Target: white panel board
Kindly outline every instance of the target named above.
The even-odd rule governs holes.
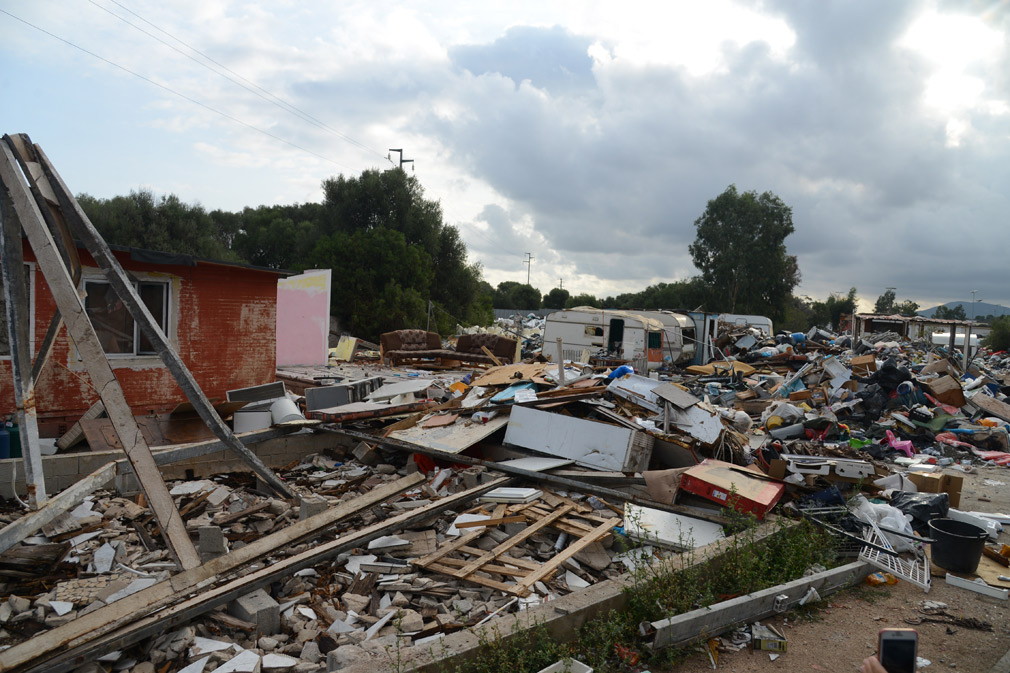
[[[679,551],[684,551],[709,544],[725,537],[723,529],[719,524],[656,509],[638,506],[630,502],[625,504],[625,530],[631,538],[673,548]]]
[[[447,426],[427,428],[416,426],[408,429],[391,432],[389,436],[394,439],[402,440],[433,449],[450,453],[459,453],[485,439],[509,422],[509,416],[498,416],[485,423],[472,423],[468,425],[463,420]]]
[[[505,443],[563,458],[568,458],[583,466],[611,471],[623,471],[626,463],[635,461],[629,460],[629,450],[632,445],[633,431],[627,428],[542,411],[524,407],[514,407],[511,413],[506,432]]]

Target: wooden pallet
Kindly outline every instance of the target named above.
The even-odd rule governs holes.
[[[606,519],[594,517],[596,526],[589,525],[575,517],[587,517],[583,514],[572,515],[578,505],[569,502],[551,511],[525,505],[517,506],[510,513],[504,504],[495,508],[491,515],[491,525],[521,512],[530,524],[525,529],[488,551],[477,548],[472,544],[488,530],[489,526],[478,528],[442,545],[433,552],[413,562],[415,566],[450,576],[456,579],[488,587],[522,597],[530,595],[532,586],[538,581],[549,579],[564,562],[588,546],[606,536],[622,520],[617,517]],[[570,535],[574,539],[568,546],[546,562],[530,561],[509,556],[507,552],[548,526]],[[467,558],[453,558],[451,554],[461,554]],[[486,575],[503,578],[494,579]]]

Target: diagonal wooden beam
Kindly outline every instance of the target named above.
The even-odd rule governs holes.
[[[21,436],[26,487],[30,506],[36,509],[45,504],[47,497],[39,441],[34,385],[31,375],[31,360],[29,332],[33,325],[29,309],[29,299],[24,280],[21,229],[10,191],[3,189],[0,198],[0,216],[2,223],[0,234],[0,263],[2,270],[6,325],[10,350],[15,405]]]
[[[30,142],[25,135],[16,135],[11,137],[14,153],[29,184],[31,192],[50,231],[75,284],[79,282],[82,270],[77,248],[65,219],[63,217],[55,196],[45,180],[40,163],[26,159],[32,155]],[[50,324],[33,363],[31,377],[33,383],[37,382],[50,355],[57,336],[63,324],[61,313],[56,309],[51,319]]]
[[[31,245],[58,307],[66,322],[69,333],[96,389],[121,439],[124,449],[158,522],[169,549],[178,564],[184,569],[199,566],[200,559],[181,517],[153,459],[150,449],[142,435],[113,370],[107,359],[75,285],[35,202],[19,174],[11,148],[6,136],[0,146],[0,180],[12,203],[14,212]]]
[[[172,346],[140,297],[137,290],[108,246],[95,228],[40,147],[33,145],[35,156],[41,166],[49,187],[58,201],[64,217],[84,243],[90,254],[105,273],[107,279],[114,289],[204,422],[212,432],[246,463],[275,492],[289,499],[295,497],[289,487],[260,460],[258,456],[242,444],[220,417],[177,352]]]

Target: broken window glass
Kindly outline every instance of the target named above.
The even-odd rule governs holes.
[[[155,354],[154,346],[141,333],[125,305],[108,282],[87,280],[85,284],[86,295],[85,308],[105,353],[110,354],[140,355]],[[167,298],[168,284],[159,282],[141,282],[135,284],[142,300],[163,332],[167,322],[168,303]]]

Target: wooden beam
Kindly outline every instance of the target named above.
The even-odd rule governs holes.
[[[423,507],[408,511],[264,567],[215,588],[209,588],[216,578],[260,556],[247,551],[252,547],[269,552],[285,545],[282,537],[286,530],[260,539],[198,568],[180,573],[167,580],[5,650],[0,653],[0,672],[18,668],[26,673],[59,672],[69,670],[105,653],[123,648],[155,633],[163,633],[236,598],[356,547],[360,547],[392,530],[397,530],[427,519],[508,483],[510,479],[502,478],[438,500]],[[374,505],[376,490],[300,523],[305,523],[335,510],[363,509]],[[198,589],[198,595],[180,602],[175,602]],[[236,565],[233,558],[245,551],[242,563]],[[359,501],[373,501],[361,507]]]
[[[696,640],[702,635],[713,637],[737,625],[763,619],[790,608],[800,600],[812,586],[823,597],[833,592],[860,582],[876,568],[867,563],[856,562],[819,573],[781,585],[651,623],[656,630],[656,636],[652,648],[656,649],[687,644]]]
[[[287,498],[294,498],[294,493],[258,457],[240,442],[220,417],[181,358],[158,325],[120,264],[93,225],[42,150],[37,146],[33,147],[51,188],[59,202],[63,213],[92,256],[105,273],[106,277],[144,334],[151,343],[201,418],[211,431],[245,462],[275,492]]]
[[[456,528],[461,529],[477,527],[496,527],[505,523],[512,523],[525,522],[527,517],[520,515],[514,515],[484,520],[455,523]]]
[[[46,227],[38,207],[19,176],[9,141],[5,135],[0,162],[0,179],[11,198],[14,211],[30,243],[56,304],[64,318],[79,355],[121,439],[126,455],[138,477],[139,482],[158,521],[171,554],[183,570],[200,565],[200,558],[153,459],[149,448],[140,430],[96,334],[76,287],[57,249],[51,233]]]
[[[115,464],[110,462],[47,501],[43,507],[23,516],[0,529],[0,553],[12,548],[21,541],[37,532],[44,526],[81,503],[88,495],[112,482],[116,472]]]
[[[44,178],[41,166],[37,161],[33,161],[34,153],[27,136],[23,135],[10,136],[14,153],[28,182],[31,192],[50,231],[75,284],[80,281],[82,270],[76,244],[58,205],[55,195]],[[57,336],[64,323],[59,309],[55,310],[32,367],[31,377],[33,382],[37,382],[50,355]]]
[[[489,350],[487,346],[482,345],[481,348],[485,355],[489,357],[496,366],[502,366],[501,361],[494,355],[492,351]]]
[[[37,508],[43,505],[47,499],[39,440],[34,384],[31,374],[30,331],[33,327],[27,288],[24,281],[22,241],[20,220],[13,201],[15,188],[5,182],[0,199],[0,217],[2,221],[2,231],[0,235],[0,265],[2,273],[8,340],[10,352],[15,408],[21,435],[22,452],[29,503],[30,507]]]

